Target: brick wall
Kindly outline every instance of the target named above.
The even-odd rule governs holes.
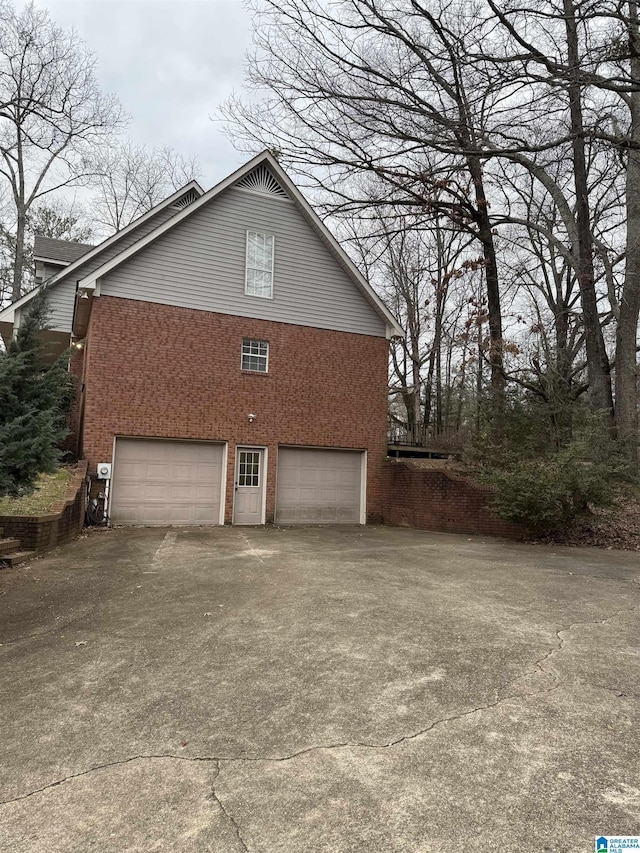
[[[47,550],[70,540],[80,532],[83,526],[85,513],[85,481],[87,469],[87,461],[81,461],[76,465],[73,478],[69,484],[65,496],[53,505],[48,513],[38,516],[0,516],[0,524],[5,538],[17,538],[21,540],[21,548],[25,550]]]
[[[388,342],[382,338],[213,313],[132,300],[101,296],[94,300],[85,356],[85,404],[83,418],[82,450],[92,473],[97,462],[110,462],[115,435],[229,441],[226,505],[226,521],[231,521],[236,444],[268,446],[266,520],[274,520],[277,446],[281,444],[368,449],[367,482],[367,518],[373,522],[381,520],[381,479],[386,450],[386,422]],[[240,365],[243,336],[269,341],[269,375],[242,373]],[[249,425],[247,414],[255,413],[256,421]]]
[[[525,532],[523,528],[500,519],[489,509],[492,493],[490,489],[478,485],[449,470],[422,468],[408,460],[387,460],[384,466],[384,477],[383,517],[384,524],[445,532],[479,534],[521,539]]]

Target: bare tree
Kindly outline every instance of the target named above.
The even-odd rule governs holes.
[[[613,435],[616,423],[620,437],[637,436],[637,328],[640,309],[640,155],[640,71],[637,0],[494,0],[470,6],[455,0],[336,0],[328,6],[320,0],[256,0],[256,48],[249,65],[250,99],[235,98],[225,107],[231,134],[248,147],[269,146],[290,162],[311,188],[324,193],[325,211],[341,214],[374,207],[388,215],[399,208],[413,212],[415,224],[443,216],[479,241],[484,266],[489,347],[482,353],[490,365],[493,387],[499,390],[506,379],[525,381],[525,367],[513,356],[507,369],[504,301],[509,263],[508,253],[499,258],[496,249],[505,227],[529,244],[528,262],[546,265],[554,287],[537,290],[543,301],[528,303],[556,321],[554,348],[559,343],[557,366],[582,394],[586,370],[591,409],[606,413]],[[626,169],[627,235],[625,279],[621,284],[619,236],[624,225],[622,161]],[[549,216],[536,219],[535,208],[524,203],[519,190],[533,182]],[[363,174],[375,177],[374,186],[354,179]],[[612,369],[616,377],[616,405],[613,409]],[[503,187],[506,175],[514,194]]]
[[[637,372],[637,332],[640,309],[640,241],[637,236],[640,225],[640,40],[638,32],[638,10],[636,0],[625,2],[581,2],[563,0],[560,6],[537,2],[500,4],[489,0],[490,6],[509,36],[508,48],[496,61],[502,68],[509,67],[512,79],[526,71],[539,103],[553,103],[565,113],[570,136],[575,204],[573,219],[565,217],[571,236],[571,249],[581,295],[592,406],[612,412],[611,367],[598,315],[593,262],[594,255],[603,252],[594,240],[586,144],[598,142],[626,158],[626,220],[627,236],[625,277],[619,300],[610,286],[612,309],[617,321],[615,356],[615,417],[618,436],[629,444],[632,457],[637,451],[638,411]],[[521,106],[526,109],[530,102],[525,100]]]
[[[48,194],[67,186],[81,184],[94,174],[94,152],[112,132],[123,124],[123,113],[115,97],[101,94],[95,75],[95,60],[74,31],[65,31],[52,23],[47,12],[29,4],[19,12],[6,0],[0,6],[0,175],[8,185],[15,212],[15,251],[13,267],[12,299],[20,297],[23,282],[25,238],[28,213],[34,204]]]
[[[333,2],[330,8],[318,0],[262,0],[253,7],[258,20],[255,31],[256,50],[248,67],[252,89],[266,94],[260,102],[233,99],[225,108],[231,134],[251,146],[275,148],[313,186],[322,188],[330,213],[350,212],[374,205],[381,209],[403,205],[427,218],[442,214],[474,236],[484,257],[490,343],[488,352],[493,385],[499,396],[504,383],[502,364],[502,325],[498,266],[484,167],[484,118],[496,92],[465,58],[482,43],[486,21],[461,14],[458,6],[444,1],[427,4],[412,0],[394,3],[371,0]],[[352,179],[365,173],[377,178],[376,196],[360,192],[364,185]]]
[[[153,207],[173,191],[198,178],[201,169],[195,158],[184,158],[173,150],[165,147],[150,150],[143,146],[136,146],[128,141],[112,147],[100,163],[97,192],[93,199],[94,217],[96,224],[110,234],[119,230]]]
[[[469,304],[469,296],[481,283],[484,264],[472,258],[470,248],[475,241],[466,231],[453,228],[446,217],[435,217],[427,223],[412,224],[410,217],[399,213],[395,221],[374,213],[371,217],[351,217],[344,243],[356,257],[387,305],[404,326],[407,336],[392,343],[391,349],[390,420],[399,433],[411,443],[423,444],[449,427],[460,428],[460,415],[453,425],[449,416],[452,398],[452,366],[454,359],[465,366],[468,346],[468,328],[464,324],[463,308]],[[476,286],[469,288],[469,276],[476,278]]]
[[[520,106],[524,116],[532,98],[552,109],[553,114],[566,111],[569,135],[564,130],[554,139],[554,132],[546,141],[546,151],[571,146],[573,205],[562,188],[553,180],[542,162],[521,152],[528,148],[524,140],[531,130],[530,120],[519,121],[520,137],[517,130],[513,131],[509,141],[516,152],[508,154],[513,160],[528,169],[552,196],[562,212],[571,243],[572,257],[580,290],[589,376],[589,392],[594,410],[607,412],[613,424],[613,404],[610,364],[599,319],[593,262],[594,253],[588,180],[585,119],[583,104],[584,83],[581,68],[586,61],[581,48],[578,14],[574,0],[563,0],[561,9],[535,2],[528,6],[526,19],[521,7],[501,9],[492,1],[488,3],[512,39],[507,48],[512,51],[511,57],[499,57],[503,62],[510,58],[507,75],[503,75],[504,86],[521,76],[522,63],[528,63],[543,70],[531,73],[527,100]],[[537,25],[534,43],[531,36],[531,24]],[[513,60],[517,50],[517,65]],[[560,34],[560,25],[565,32]]]
[[[629,117],[626,186],[626,262],[625,283],[621,294],[617,326],[615,373],[616,403],[616,419],[620,436],[629,446],[629,453],[637,462],[639,425],[638,353],[638,323],[640,315],[640,30],[637,0],[629,0],[627,18],[623,22],[628,48],[629,91],[623,94]]]
[[[76,200],[68,201],[53,196],[34,205],[27,214],[25,228],[25,242],[23,260],[23,285],[26,291],[35,286],[33,255],[33,242],[35,235],[83,243],[91,242],[95,235],[86,210]],[[14,267],[16,235],[14,224],[9,220],[10,224],[0,221],[0,308],[11,301]]]

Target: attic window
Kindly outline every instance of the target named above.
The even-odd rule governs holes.
[[[181,210],[185,208],[197,200],[199,196],[194,190],[190,190],[178,199],[173,205],[174,208]]]
[[[287,198],[287,194],[268,168],[263,163],[254,169],[239,181],[235,185],[240,188],[250,190],[264,194],[276,196],[282,198]]]

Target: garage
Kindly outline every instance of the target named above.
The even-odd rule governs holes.
[[[281,447],[278,451],[276,509],[276,524],[327,524],[346,523],[353,524],[364,523],[364,481],[365,455],[363,451],[347,451],[327,449]]]
[[[117,524],[150,525],[208,525],[221,523],[221,496],[223,492],[223,476],[225,457],[225,445],[202,442],[123,438],[116,438],[111,501],[111,521]]]

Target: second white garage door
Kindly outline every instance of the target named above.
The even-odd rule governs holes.
[[[278,449],[276,511],[276,523],[287,524],[360,523],[364,452],[284,447]]]
[[[224,445],[201,442],[117,438],[115,450],[111,505],[111,519],[113,523],[148,525],[208,525],[220,523],[220,507],[224,453]]]

